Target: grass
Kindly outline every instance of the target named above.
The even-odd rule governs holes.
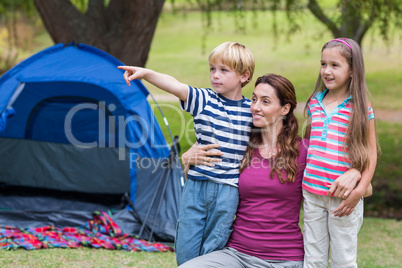
[[[212,49],[221,43],[229,40],[238,41],[248,46],[255,56],[256,62],[256,68],[253,81],[244,89],[244,96],[250,97],[256,77],[269,72],[281,74],[288,78],[294,84],[299,102],[305,102],[313,90],[319,71],[320,52],[323,44],[332,38],[328,31],[308,12],[301,12],[298,19],[303,26],[302,30],[289,37],[287,33],[287,22],[283,13],[277,13],[278,29],[278,36],[274,36],[272,28],[273,15],[266,13],[249,13],[246,17],[246,29],[243,34],[236,29],[233,14],[225,12],[211,14],[214,22],[207,34],[203,28],[200,12],[189,12],[185,14],[176,14],[164,13],[160,18],[147,63],[147,67],[158,71],[167,73],[190,85],[201,87],[210,87],[209,74],[208,55]],[[402,78],[402,57],[401,40],[396,32],[391,45],[387,47],[382,41],[377,39],[377,31],[372,31],[367,34],[362,46],[366,69],[366,76],[369,89],[374,99],[373,103],[374,109],[400,109]],[[151,85],[147,84],[152,93],[163,94],[165,93]],[[180,34],[176,35],[179,28]],[[255,20],[259,21],[254,25]]]
[[[232,14],[225,12],[212,14],[215,23],[203,40],[204,30],[200,13],[196,12],[189,12],[185,14],[176,14],[164,13],[160,18],[147,63],[147,67],[162,72],[168,73],[185,83],[199,87],[209,87],[208,54],[217,45],[228,40],[238,41],[248,46],[255,56],[256,62],[255,78],[267,72],[279,73],[291,80],[295,87],[299,102],[305,102],[314,88],[319,69],[320,53],[323,44],[332,38],[325,28],[308,13],[301,12],[299,20],[303,25],[303,29],[290,37],[286,36],[286,19],[283,13],[277,14],[279,36],[275,37],[272,31],[272,15],[260,12],[256,13],[249,13],[246,20],[247,27],[245,33],[239,33],[234,24]],[[401,71],[402,63],[402,48],[401,43],[396,32],[388,47],[380,40],[376,39],[377,32],[373,30],[368,32],[362,46],[365,61],[367,85],[373,98],[372,103],[374,109],[394,110],[401,109],[400,103],[402,99],[402,75]],[[384,122],[377,122],[377,129],[379,140],[382,147],[382,155],[379,159],[376,172],[373,180],[374,190],[374,196],[367,199],[367,211],[371,210],[373,216],[395,216],[401,213],[402,201],[399,193],[402,189],[400,161],[402,154],[402,131],[399,124],[395,124]],[[179,135],[182,152],[186,151],[195,140],[192,130],[192,120],[188,114],[180,115],[180,121],[177,112],[168,113],[166,108],[166,115],[169,120],[175,135]],[[250,98],[253,88],[253,81],[244,90],[244,95]],[[144,82],[153,94],[165,94],[164,92]],[[253,14],[258,20],[257,26],[253,26]],[[178,29],[180,29],[180,36],[176,35]],[[179,106],[174,104],[177,110]]]
[[[114,267],[118,268],[123,267],[176,267],[175,262],[175,254],[171,252],[160,252],[156,253],[140,252],[128,252],[116,250],[82,248],[80,249],[58,249],[38,250],[28,251],[24,250],[8,251],[0,250],[0,266],[9,268],[14,267],[53,267],[67,267],[71,268],[76,267]]]
[[[175,267],[175,254],[171,252],[158,253],[136,252],[129,252],[114,250],[81,248],[83,249],[55,249],[27,251],[22,249],[14,251],[10,251],[0,250],[0,267],[56,267],[139,267],[143,268],[152,267],[165,267],[163,268]],[[359,267],[371,268],[382,267],[402,267],[401,243],[402,235],[402,225],[400,221],[393,220],[389,219],[365,218],[363,225],[358,236],[359,241],[358,252],[358,263]]]
[[[272,15],[260,13],[246,16],[246,33],[240,33],[234,26],[234,18],[228,13],[213,13],[214,24],[208,35],[203,31],[200,12],[189,12],[185,14],[162,14],[153,41],[147,67],[173,75],[181,81],[196,86],[209,87],[209,78],[207,56],[213,48],[224,41],[231,40],[242,42],[250,48],[256,59],[256,70],[254,78],[268,72],[279,73],[290,79],[295,85],[299,101],[304,102],[312,92],[318,72],[321,46],[332,37],[311,15],[301,14],[299,19],[303,26],[303,30],[288,38],[286,31],[286,21],[283,14],[277,13],[279,36],[274,36],[272,30]],[[161,253],[129,252],[82,248],[84,249],[55,249],[32,251],[19,250],[13,251],[0,251],[0,267],[7,267],[175,267],[175,254],[170,252]],[[401,68],[402,58],[400,40],[397,35],[389,48],[384,43],[376,38],[376,33],[371,31],[363,44],[363,51],[365,59],[368,86],[374,98],[374,109],[400,109],[402,78]],[[359,234],[358,263],[360,267],[402,267],[402,258],[400,252],[402,225],[400,221],[389,219],[366,218]],[[400,124],[378,122],[378,132],[383,154],[373,181],[379,183],[373,190],[381,193],[377,199],[368,199],[368,207],[373,206],[378,212],[386,204],[388,192],[380,188],[384,181],[399,196],[402,189],[400,181],[401,175],[400,160],[402,156],[402,129]],[[182,152],[186,151],[195,141],[191,115],[180,112],[178,104],[161,102],[162,108],[168,120],[174,135],[179,135]],[[38,35],[34,53],[50,45],[50,38],[45,34]],[[245,88],[244,95],[249,98],[253,89],[252,83]],[[163,92],[147,84],[153,94],[163,94]],[[169,136],[166,128],[161,124],[165,136]],[[162,122],[161,116],[157,113],[158,121]],[[258,19],[257,26],[252,25]]]

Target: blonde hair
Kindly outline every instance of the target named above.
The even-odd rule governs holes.
[[[247,74],[245,73],[249,72],[250,74],[248,80],[242,83],[242,87],[243,87],[250,82],[253,76],[255,65],[254,57],[250,50],[244,45],[237,42],[226,42],[216,47],[210,54],[209,57],[209,64],[215,64],[219,61],[233,70],[239,75]]]
[[[361,171],[365,170],[370,164],[371,149],[369,143],[368,95],[369,93],[366,83],[363,57],[361,49],[358,43],[352,39],[340,38],[340,39],[348,44],[334,40],[328,42],[322,47],[322,52],[328,48],[337,48],[340,53],[346,60],[352,73],[348,90],[348,94],[352,96],[351,100],[352,106],[352,114],[347,128],[345,144],[344,145],[345,151],[347,145],[348,151],[349,159],[353,167]],[[313,94],[310,96],[309,101],[316,93],[325,91],[325,85],[321,78],[321,75],[319,74]]]

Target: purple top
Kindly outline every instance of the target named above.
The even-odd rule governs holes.
[[[301,186],[303,175],[303,171],[305,167],[308,144],[308,140],[303,140],[298,159],[298,171],[295,182],[282,184],[276,174],[271,180],[270,175],[271,168],[269,166],[271,159],[266,159],[262,158],[258,150],[255,151],[251,164],[240,174],[238,188],[239,186],[240,201],[233,227],[233,231],[229,240],[226,246],[233,248],[243,253],[263,259],[270,260],[283,260],[300,261],[304,259],[303,238],[302,233],[298,224],[302,198],[302,190]]]

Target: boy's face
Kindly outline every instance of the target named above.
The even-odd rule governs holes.
[[[239,75],[233,70],[219,61],[215,64],[210,63],[210,78],[211,84],[215,91],[221,94],[226,98],[233,100],[238,100],[242,99],[241,91],[242,87],[241,86],[243,82],[247,81],[249,75],[245,74],[246,75]]]

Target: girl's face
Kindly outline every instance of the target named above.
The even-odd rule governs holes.
[[[221,94],[225,97],[232,100],[238,100],[242,99],[241,91],[242,87],[241,86],[243,82],[247,81],[249,75],[239,75],[233,70],[219,61],[215,64],[210,63],[210,78],[211,84],[215,91]]]
[[[345,57],[341,55],[337,46],[332,48],[327,48],[323,50],[321,60],[321,68],[320,73],[322,80],[327,88],[331,91],[347,91],[349,86],[352,73],[349,67],[349,65]]]
[[[253,116],[253,122],[254,126],[262,128],[269,128],[275,125],[279,121],[281,121],[283,115],[287,114],[289,104],[281,107],[279,98],[275,95],[275,89],[271,85],[264,83],[259,83],[256,87],[253,93],[252,99],[252,103],[250,108]]]

